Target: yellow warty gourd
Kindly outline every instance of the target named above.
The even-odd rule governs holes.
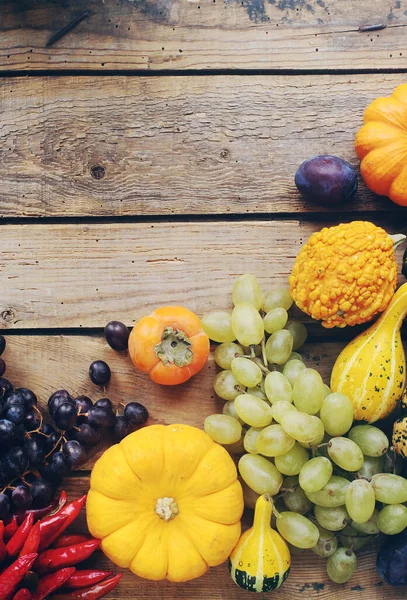
[[[402,344],[400,330],[403,320],[407,313],[407,283],[400,287],[393,297],[388,307],[375,324],[347,345],[336,360],[331,377],[331,389],[335,392],[342,392],[352,400],[354,407],[354,420],[362,420],[372,423],[387,416],[394,409],[402,394],[406,383],[406,365],[404,349]]]
[[[279,587],[288,576],[291,562],[290,552],[286,543],[279,533],[272,529],[270,524],[272,513],[273,501],[270,495],[264,494],[257,499],[255,507],[254,522],[252,527],[244,532],[229,558],[229,567],[233,581],[244,590],[255,592],[264,592],[271,591]]]

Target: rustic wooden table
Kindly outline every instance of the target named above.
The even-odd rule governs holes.
[[[205,416],[221,408],[210,387],[215,370],[213,360],[192,382],[174,389],[161,389],[133,370],[130,360],[111,351],[102,338],[103,325],[115,318],[129,325],[158,305],[178,302],[201,314],[210,308],[228,306],[233,279],[243,272],[255,272],[264,287],[286,281],[297,252],[310,233],[325,224],[364,218],[394,231],[405,228],[405,212],[383,198],[377,198],[361,184],[359,193],[342,213],[308,204],[298,196],[292,178],[301,161],[322,152],[340,155],[358,167],[352,143],[366,105],[378,95],[387,95],[407,77],[406,2],[397,0],[147,0],[0,0],[0,252],[0,326],[8,335],[7,374],[15,383],[33,388],[44,403],[52,390],[62,388],[98,396],[86,373],[92,359],[107,359],[114,374],[107,393],[114,401],[139,399],[149,407],[152,423],[184,422],[201,426]],[[273,595],[283,600],[302,598],[380,600],[406,598],[406,592],[384,585],[376,574],[373,552],[361,552],[357,574],[343,588],[328,582],[323,560],[309,553],[296,555],[288,583]],[[110,598],[238,600],[248,596],[231,582],[225,564],[197,580],[181,585],[147,582],[127,573]],[[325,331],[313,323],[305,354],[309,365],[316,365],[326,377],[349,331]],[[73,497],[87,490],[92,457],[80,475],[66,479],[66,487]],[[85,11],[90,14],[73,30],[47,49],[46,42],[52,35]],[[385,24],[385,28],[360,33],[359,26]],[[102,555],[94,562],[107,565]]]

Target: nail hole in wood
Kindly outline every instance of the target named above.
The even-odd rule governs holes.
[[[99,165],[96,165],[92,166],[90,171],[93,178],[98,180],[102,179],[105,175],[105,169],[103,166]]]

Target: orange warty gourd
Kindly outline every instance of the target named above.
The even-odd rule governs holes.
[[[101,540],[102,551],[121,568],[130,568],[136,575],[153,580],[167,579],[176,582],[188,581],[204,574],[209,567],[218,565],[225,561],[238,541],[241,531],[240,519],[243,511],[243,495],[234,462],[224,447],[216,443],[204,432],[194,427],[180,424],[168,426],[156,425],[143,428],[124,438],[121,443],[109,448],[96,463],[92,471],[87,502],[87,520],[90,533]]]
[[[386,309],[394,293],[397,282],[397,265],[394,250],[394,245],[404,240],[405,236],[390,236],[381,228],[369,222],[356,221],[324,229],[311,235],[299,253],[289,279],[291,296],[299,308],[315,319],[320,320],[323,326],[328,328],[359,324],[371,320],[373,316]]]
[[[157,383],[165,385],[173,385],[184,383],[203,368],[209,357],[210,344],[208,336],[204,331],[200,319],[192,311],[180,306],[167,306],[156,309],[151,315],[142,318],[133,328],[129,337],[129,354],[135,366],[140,370],[149,374],[150,378]]]
[[[361,161],[361,174],[367,186],[375,193],[387,196],[395,203],[407,207],[407,83],[397,87],[390,98],[381,97],[374,100],[367,108],[364,114],[364,124],[356,134],[355,143],[356,154]]]

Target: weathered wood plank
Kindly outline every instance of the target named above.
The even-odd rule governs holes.
[[[201,315],[213,308],[230,306],[232,286],[236,276],[248,271],[257,275],[265,291],[273,285],[285,285],[299,249],[312,232],[319,230],[325,224],[291,221],[259,222],[137,223],[73,225],[8,225],[1,228],[1,244],[0,266],[2,285],[0,297],[0,324],[1,328],[76,327],[101,327],[114,318],[131,325],[140,317],[162,304],[182,304]],[[392,233],[399,227],[395,224],[380,222]],[[400,261],[403,248],[399,247],[397,251]]]
[[[169,77],[135,78],[129,77],[7,78],[0,80],[0,101],[2,109],[2,126],[0,130],[0,217],[61,216],[113,216],[196,214],[294,213],[328,210],[303,201],[294,184],[294,173],[303,160],[322,153],[336,154],[348,160],[359,170],[353,146],[354,134],[361,125],[364,109],[377,95],[388,95],[406,79],[402,74],[387,75],[319,76]],[[358,194],[344,208],[349,213],[370,210],[403,212],[386,198],[375,197],[361,181]]]
[[[292,69],[296,70],[405,68],[406,64],[404,28],[407,24],[406,6],[399,0],[375,0],[355,2],[351,0],[204,0],[141,0],[132,2],[127,0],[85,0],[79,4],[73,0],[65,0],[62,6],[58,0],[19,1],[1,0],[0,47],[0,70],[67,69],[127,70],[188,69]],[[51,35],[86,10],[92,15],[50,49],[44,46]],[[389,28],[379,31],[359,33],[359,26],[385,23]]]

